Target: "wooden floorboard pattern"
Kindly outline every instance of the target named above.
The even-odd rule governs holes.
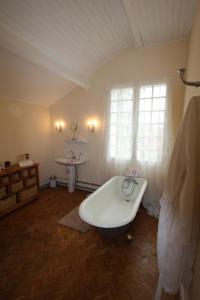
[[[40,198],[30,204],[0,220],[0,300],[7,300],[38,300],[42,299],[49,300],[120,300],[153,300],[158,277],[156,257],[156,245],[157,221],[143,212],[139,213],[130,228],[135,240],[131,243],[127,241],[124,235],[114,240],[105,239],[94,229],[84,234],[58,224],[58,220],[66,214],[83,200],[86,196],[86,192],[80,191],[70,194],[62,187],[54,189],[46,189],[40,192]],[[165,295],[162,299],[175,299]]]

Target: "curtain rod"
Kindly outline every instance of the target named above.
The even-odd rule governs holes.
[[[197,81],[193,82],[184,80],[184,74],[186,70],[185,68],[181,68],[177,70],[178,73],[183,84],[191,86],[200,87],[200,81]]]

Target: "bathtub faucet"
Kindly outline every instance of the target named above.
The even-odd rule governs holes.
[[[135,187],[135,185],[138,185],[138,182],[131,176],[125,176],[124,180],[122,181],[121,190],[123,195],[127,197],[131,196],[133,194]],[[132,187],[131,191],[129,191],[129,187],[131,187],[132,185]],[[125,192],[126,191],[127,191],[129,192]]]
[[[136,178],[133,178],[133,182],[137,185],[138,185],[138,182],[134,179]]]
[[[69,151],[69,154],[71,154],[71,159],[76,159],[76,156],[74,152],[73,151]]]
[[[139,177],[129,176],[125,176],[128,181],[130,182],[134,182],[134,184],[138,185],[138,183],[136,179]]]

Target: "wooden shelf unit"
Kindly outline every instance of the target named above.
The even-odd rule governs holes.
[[[6,169],[0,171],[0,217],[1,217],[7,214],[24,205],[38,197],[39,187],[39,164],[34,163],[32,166],[26,167],[22,167],[16,166]]]

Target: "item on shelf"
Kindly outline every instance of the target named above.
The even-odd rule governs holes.
[[[29,153],[25,153],[24,156],[26,160],[29,160],[30,154]]]
[[[31,160],[22,160],[24,161],[20,161],[19,164],[20,167],[26,167],[31,166],[35,163]]]
[[[5,161],[5,168],[10,168],[11,166],[11,162],[9,161]]]
[[[1,168],[3,169],[7,169],[11,167],[11,162],[10,161],[6,161],[2,164]]]
[[[35,163],[33,161],[28,158],[30,158],[30,154],[29,153],[26,153],[22,156],[24,156],[24,159],[19,162],[19,166],[22,167],[26,167],[31,166]]]

